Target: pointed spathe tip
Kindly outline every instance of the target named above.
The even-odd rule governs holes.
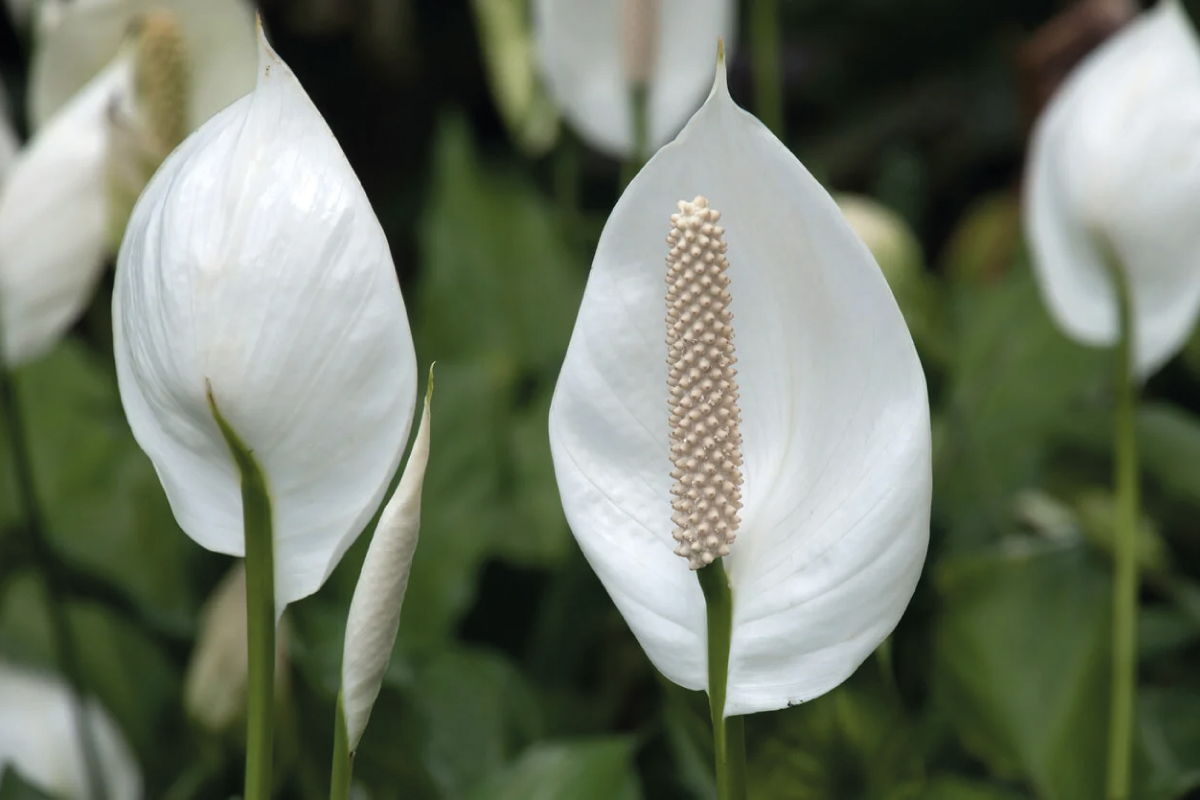
[[[283,63],[281,59],[271,46],[266,36],[261,11],[256,16],[256,37],[258,44],[259,81],[269,77],[272,69],[281,67]]]
[[[727,79],[726,54],[724,38],[718,36],[716,66],[713,86],[709,96],[710,98],[719,91],[728,94]]]
[[[717,50],[717,63],[718,69],[724,68],[725,58],[725,46],[723,37],[718,37]]]

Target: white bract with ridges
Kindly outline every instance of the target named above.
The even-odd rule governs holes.
[[[635,146],[631,100],[632,83],[643,79],[648,89],[648,144],[653,150],[671,139],[700,105],[711,82],[713,49],[719,37],[732,42],[736,21],[736,4],[731,0],[533,0],[534,39],[543,77],[569,123],[589,145],[619,158],[630,155]]]
[[[1025,185],[1025,222],[1039,286],[1055,321],[1068,335],[1082,343],[1101,347],[1116,344],[1119,334],[1118,304],[1109,264],[1121,268],[1131,296],[1136,373],[1145,378],[1176,353],[1187,340],[1200,311],[1200,39],[1178,0],[1162,0],[1092,53],[1069,75],[1034,127]]]
[[[910,336],[880,269],[827,193],[767,129],[731,101],[722,63],[709,98],[676,140],[659,151],[627,188],[605,226],[549,415],[551,446],[564,510],[580,546],[651,660],[668,678],[691,690],[708,687],[706,603],[693,570],[722,553],[734,598],[726,716],[776,709],[821,695],[847,678],[893,629],[909,601],[924,562],[928,539],[931,487],[929,409],[924,377]],[[693,362],[676,340],[668,351],[668,252],[673,278],[684,258],[713,266],[707,276],[694,272],[671,290],[696,306]],[[682,375],[700,407],[669,402]],[[725,298],[708,304],[686,285],[692,281]],[[681,420],[696,408],[704,430]],[[720,462],[706,463],[703,452],[719,454]]]
[[[234,555],[244,554],[240,475],[209,407],[208,392],[222,416],[261,466],[273,508],[276,609],[317,590],[376,510],[403,452],[415,401],[415,357],[405,309],[386,238],[362,188],[333,135],[291,71],[261,38],[259,80],[254,92],[217,115],[183,143],[161,167],[135,206],[119,256],[113,303],[115,352],[121,397],[135,437],[154,463],[180,526],[203,547]]]

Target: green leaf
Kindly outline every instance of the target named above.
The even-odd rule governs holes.
[[[922,800],[1024,800],[1024,795],[997,788],[987,784],[952,776],[937,776],[928,783],[920,796]]]
[[[52,795],[47,794],[26,781],[21,776],[12,766],[0,767],[0,800],[55,800]]]
[[[1138,763],[1142,786],[1139,798],[1146,800],[1174,800],[1200,787],[1200,691],[1193,689],[1144,687],[1140,690],[1138,714],[1140,749]]]
[[[994,539],[1009,523],[1013,494],[1023,487],[1041,485],[1054,430],[1073,414],[1107,374],[1107,353],[1081,347],[1066,339],[1047,316],[1030,275],[1023,269],[1010,273],[1002,283],[983,289],[960,285],[954,296],[954,324],[951,331],[958,347],[953,356],[946,408],[941,417],[935,465],[935,515],[951,532],[950,547],[957,551],[970,550]]]
[[[751,718],[748,739],[753,743],[749,767],[750,797],[802,796],[811,800],[873,800],[877,798],[908,797],[920,786],[923,768],[915,734],[907,718],[900,699],[878,659],[869,659],[847,682],[825,695],[787,710]]]
[[[964,745],[985,761],[998,776],[1026,778],[1044,800],[1071,800],[1102,796],[1104,775],[1095,765],[1104,763],[1107,737],[1109,676],[1110,578],[1099,559],[1081,547],[1058,548],[1031,544],[1004,552],[949,559],[936,566],[934,578],[943,609],[935,627],[935,696],[951,719]]]
[[[640,800],[642,794],[633,765],[633,743],[626,737],[568,742],[542,742],[528,749],[517,762],[486,781],[468,795],[468,800]]]
[[[536,700],[524,683],[521,675],[506,658],[484,651],[452,650],[441,654],[423,665],[412,690],[413,700],[424,712],[428,733],[425,755],[430,773],[446,797],[460,797],[487,775],[497,772],[519,751],[540,732]]]

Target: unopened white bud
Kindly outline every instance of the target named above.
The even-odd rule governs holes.
[[[640,85],[648,84],[658,61],[661,17],[661,0],[622,0],[621,15],[621,39],[623,63],[626,78],[631,84]]]

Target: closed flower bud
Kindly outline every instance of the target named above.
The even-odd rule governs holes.
[[[401,456],[415,401],[415,356],[402,297],[384,233],[359,182],[328,127],[289,68],[260,36],[259,80],[255,90],[214,117],[177,148],[158,171],[135,206],[119,256],[113,302],[114,342],[120,395],[135,438],[153,461],[180,527],[204,547],[235,556],[245,553],[240,474],[213,414],[213,406],[260,465],[272,507],[276,610],[317,590],[377,508]]]

